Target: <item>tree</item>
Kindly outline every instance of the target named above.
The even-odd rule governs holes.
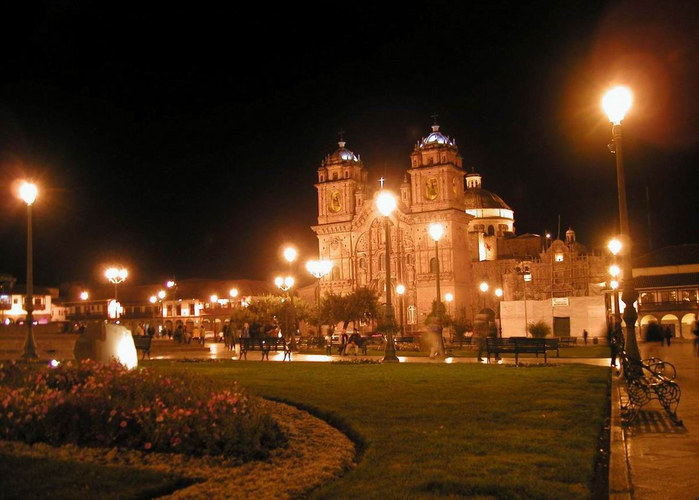
[[[356,327],[363,318],[369,317],[373,318],[377,317],[379,307],[377,293],[366,287],[362,287],[357,289],[346,297],[346,314],[344,327],[346,328],[349,321],[353,321]]]
[[[537,322],[529,323],[528,328],[529,333],[535,338],[545,338],[551,334],[551,328],[547,322],[543,321],[539,321]]]
[[[341,295],[333,293],[327,293],[321,304],[320,313],[320,320],[321,322],[329,325],[334,330],[335,325],[339,322],[344,320],[345,314],[346,301]]]

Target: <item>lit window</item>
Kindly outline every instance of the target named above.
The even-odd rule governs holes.
[[[555,261],[558,262],[563,262],[564,258],[563,254],[562,253],[559,253],[555,254]]]

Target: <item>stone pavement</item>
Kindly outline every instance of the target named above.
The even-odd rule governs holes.
[[[639,346],[643,358],[655,356],[674,364],[677,370],[677,381],[681,390],[681,398],[677,411],[678,416],[683,422],[683,426],[676,426],[668,417],[658,402],[654,400],[642,410],[632,425],[622,431],[625,444],[630,482],[624,492],[620,487],[615,495],[609,495],[613,499],[631,498],[635,500],[667,499],[678,500],[699,500],[699,359],[694,352],[691,341],[675,340],[670,346],[641,342]],[[615,459],[619,459],[613,444],[610,467],[614,467]],[[612,491],[615,480],[610,470],[610,487]],[[624,450],[623,445],[616,449]]]

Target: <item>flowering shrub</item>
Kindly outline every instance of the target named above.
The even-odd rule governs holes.
[[[194,455],[223,455],[247,460],[267,457],[270,450],[286,444],[286,438],[271,417],[257,408],[252,400],[235,386],[230,390],[215,391],[207,381],[159,375],[146,369],[128,370],[120,364],[101,364],[86,359],[78,364],[67,363],[55,368],[40,369],[14,363],[0,364],[0,438],[32,443],[39,441],[55,445],[70,443],[83,446],[123,447],[148,451],[184,453]]]

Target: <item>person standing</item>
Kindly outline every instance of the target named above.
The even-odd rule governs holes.
[[[670,327],[668,326],[666,326],[664,334],[668,346],[672,345],[671,344],[672,333]]]
[[[340,338],[339,355],[345,355],[348,341],[348,336],[345,329],[343,329]]]
[[[586,329],[584,329],[583,332],[584,345],[587,345],[588,335],[588,333]]]

